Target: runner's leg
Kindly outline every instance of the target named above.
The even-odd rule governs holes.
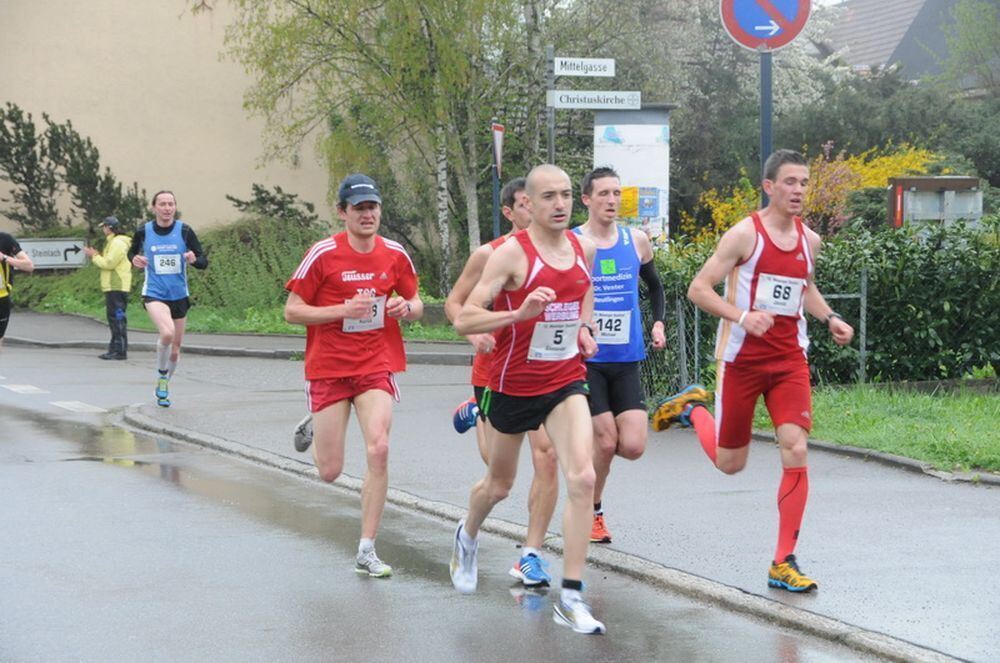
[[[342,473],[344,461],[344,447],[348,418],[350,413],[351,401],[345,399],[328,406],[317,412],[313,412],[313,455],[315,464],[323,481],[332,482]]]
[[[489,456],[486,474],[473,488],[470,495],[469,511],[465,519],[464,531],[472,540],[477,537],[480,526],[495,505],[507,497],[516,477],[518,457],[524,433],[508,434],[495,431],[487,420]]]
[[[367,469],[362,488],[361,538],[375,539],[384,509],[388,487],[388,468],[389,438],[392,416],[392,395],[381,389],[371,389],[360,394],[354,398],[355,412],[361,428],[366,448]]]
[[[538,430],[528,432],[528,436],[534,472],[528,498],[528,509],[529,513],[527,537],[524,546],[541,549],[558,499],[558,466],[554,448],[543,427]]]
[[[550,412],[545,422],[545,428],[554,446],[560,467],[565,478],[568,498],[564,511],[563,527],[564,547],[564,579],[580,581],[584,567],[593,517],[592,511],[595,476],[593,464],[593,429],[587,399],[581,394],[572,394]]]

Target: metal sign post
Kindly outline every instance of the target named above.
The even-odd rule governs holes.
[[[547,129],[547,162],[551,164],[555,163],[555,109],[548,105],[546,109]],[[555,85],[554,54],[554,46],[550,44],[546,46],[546,90],[547,98],[553,89]]]
[[[772,52],[789,44],[800,34],[808,19],[811,7],[811,0],[720,0],[720,14],[723,25],[730,37],[739,45],[760,54],[760,115],[761,119],[760,156],[761,178],[763,179],[764,163],[773,150],[772,129],[773,106],[772,101]],[[761,190],[762,207],[768,204],[767,194]]]
[[[504,132],[504,125],[498,123],[497,118],[493,117],[491,127],[493,142],[492,185],[493,211],[493,234],[494,240],[500,236],[500,185],[502,166],[502,152]]]

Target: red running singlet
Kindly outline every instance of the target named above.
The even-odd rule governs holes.
[[[518,309],[528,295],[538,287],[547,286],[555,291],[557,300],[547,305],[543,313],[533,319],[516,323],[498,330],[489,385],[491,390],[513,396],[532,396],[552,392],[572,382],[586,379],[586,367],[579,351],[578,336],[583,299],[591,286],[591,277],[582,248],[576,236],[567,229],[566,234],[573,247],[576,258],[572,266],[564,270],[557,269],[544,261],[532,243],[526,229],[511,235],[521,245],[527,257],[528,270],[525,282],[517,290],[501,292],[494,301],[494,311],[512,311]]]
[[[745,311],[768,311],[775,314],[774,326],[762,337],[751,336],[740,326],[728,320],[720,320],[717,337],[716,358],[723,361],[740,363],[768,361],[779,359],[804,358],[808,345],[803,307],[805,290],[813,270],[813,260],[801,219],[797,217],[793,218],[798,238],[793,248],[787,251],[780,248],[771,240],[758,215],[755,211],[751,216],[755,228],[756,238],[753,252],[747,260],[736,265],[726,280],[724,296],[726,301]]]

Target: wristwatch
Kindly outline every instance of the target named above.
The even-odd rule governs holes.
[[[826,318],[825,321],[826,324],[829,324],[832,319],[835,318],[842,320],[844,320],[843,319],[841,315],[833,311],[830,312]]]
[[[581,323],[581,327],[587,329],[592,337],[596,337],[596,330],[594,325],[590,323],[585,322]]]

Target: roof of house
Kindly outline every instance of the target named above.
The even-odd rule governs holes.
[[[916,78],[926,75],[940,73],[942,60],[947,56],[947,45],[942,27],[952,21],[951,10],[958,0],[846,0],[840,7],[840,15],[828,35],[829,46],[835,51],[841,52],[843,59],[854,67],[878,67],[900,63],[907,77]]]

